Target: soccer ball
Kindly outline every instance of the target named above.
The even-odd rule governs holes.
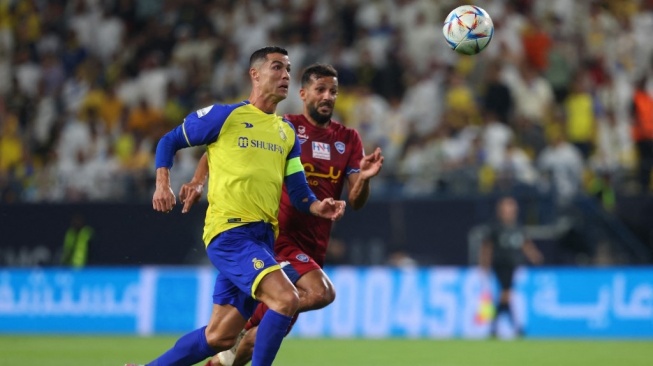
[[[492,38],[494,31],[494,26],[490,17],[486,11],[479,7],[472,5],[462,5],[451,11],[445,20],[443,29],[443,33],[448,45],[454,50],[462,54],[469,55],[477,54],[486,48]]]

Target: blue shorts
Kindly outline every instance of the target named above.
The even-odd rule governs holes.
[[[207,254],[209,259],[219,272],[216,278],[213,297],[213,303],[219,305],[231,305],[237,308],[246,320],[250,317],[258,303],[255,299],[254,294],[259,283],[265,275],[280,268],[274,257],[274,231],[270,223],[258,222],[239,226],[221,233],[212,240],[207,247]]]

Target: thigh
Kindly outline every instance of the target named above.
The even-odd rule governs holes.
[[[333,291],[333,285],[332,283],[326,274],[322,269],[318,268],[319,269],[312,269],[300,276],[298,280],[295,282],[295,286],[301,291],[312,292],[320,292],[329,293]]]
[[[289,296],[298,298],[297,289],[282,270],[275,270],[265,275],[261,280],[259,285],[256,289],[256,298],[260,301],[264,303],[270,308],[275,309],[279,302],[284,302],[290,300]]]
[[[220,272],[216,278],[213,296],[213,303],[220,306],[229,305],[236,309],[244,319],[248,319],[252,314],[258,303],[255,299],[250,296],[250,294],[244,292],[237,286],[226,276]]]
[[[223,232],[207,245],[207,254],[210,260],[220,273],[223,278],[223,283],[228,282],[247,295],[253,297],[257,287],[263,277],[267,274],[280,268],[274,257],[272,249],[274,237],[272,229],[267,225],[250,224]]]
[[[514,266],[504,265],[500,265],[493,268],[494,271],[500,286],[501,290],[508,290],[512,287],[513,279],[513,275],[515,268]]]

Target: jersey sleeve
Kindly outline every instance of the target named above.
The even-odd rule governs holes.
[[[294,207],[305,213],[310,213],[310,205],[318,199],[311,190],[307,182],[300,156],[301,154],[301,146],[297,136],[295,133],[295,142],[288,155],[286,162],[284,183],[285,183],[289,198]],[[288,123],[293,129],[292,124]]]
[[[198,110],[189,114],[185,119],[182,125],[182,129],[186,143],[190,146],[196,146],[210,144],[216,140],[227,118],[233,110],[243,104],[236,104],[234,105],[212,105]]]
[[[349,157],[349,161],[347,163],[346,172],[345,172],[347,176],[351,174],[360,172],[360,162],[364,155],[364,150],[362,141],[358,132],[352,129],[350,138],[349,143],[351,147],[352,152]]]
[[[208,144],[216,140],[227,118],[234,109],[243,104],[231,105],[212,105],[201,109],[188,115],[184,120],[184,122],[162,137],[159,141],[157,145],[155,157],[155,168],[165,167],[171,168],[173,164],[174,156],[179,149]]]
[[[301,156],[301,145],[295,129],[293,125],[288,118],[288,115],[284,115],[283,120],[292,130],[294,133],[295,138],[294,139],[294,143],[288,154],[286,158],[287,162],[291,161],[292,159],[297,158]],[[286,171],[286,176],[293,174]],[[303,166],[302,169],[303,171]]]
[[[299,157],[290,160],[288,165],[292,164],[301,166],[301,169],[291,174],[285,176],[284,182],[292,205],[299,210],[305,213],[310,213],[310,207],[313,202],[317,200],[317,198],[311,190],[307,182],[303,168]],[[290,171],[288,168],[286,172]]]

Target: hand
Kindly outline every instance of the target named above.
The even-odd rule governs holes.
[[[321,201],[317,201],[312,204],[310,208],[311,212],[317,216],[335,221],[339,220],[344,215],[346,206],[346,202],[341,200],[335,200],[332,198],[328,198]]]
[[[202,195],[203,189],[204,184],[191,181],[182,185],[180,190],[179,195],[180,200],[184,205],[182,209],[182,213],[187,213],[190,209],[192,205],[199,201]]]
[[[154,193],[152,201],[153,205],[153,209],[160,212],[169,213],[173,208],[176,203],[176,199],[174,193],[169,185],[157,185]]]
[[[479,268],[481,272],[484,276],[488,276],[491,275],[491,268],[489,266],[485,265],[479,265]]]
[[[384,159],[381,150],[378,146],[373,153],[365,156],[361,159],[360,166],[360,170],[361,178],[368,179],[377,175],[381,171]]]
[[[542,254],[538,252],[537,253],[533,255],[532,262],[535,265],[540,266],[538,265],[543,265],[544,261],[544,258]]]

